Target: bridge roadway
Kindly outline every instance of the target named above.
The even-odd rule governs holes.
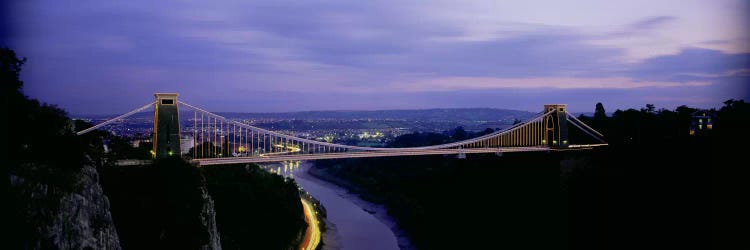
[[[377,157],[400,156],[433,155],[471,154],[482,153],[526,152],[535,151],[550,151],[550,147],[539,146],[535,147],[516,147],[494,148],[477,148],[455,149],[413,149],[405,148],[402,150],[376,151],[354,152],[329,153],[321,154],[292,154],[265,156],[241,157],[209,158],[195,159],[192,161],[201,166],[229,164],[254,163],[289,161],[315,160],[324,159],[354,158]]]

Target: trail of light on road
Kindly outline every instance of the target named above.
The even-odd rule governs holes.
[[[299,152],[302,150],[298,147],[287,146],[281,145],[277,145],[275,144],[271,146],[277,148],[280,150],[285,149],[283,150],[287,150],[283,152],[269,153],[260,154],[259,156],[264,157],[266,157],[276,155],[281,155]]]
[[[318,245],[320,241],[321,234],[318,221],[314,210],[309,202],[304,199],[301,199],[305,216],[305,220],[307,221],[308,225],[304,239],[299,249],[304,250],[314,250]]]

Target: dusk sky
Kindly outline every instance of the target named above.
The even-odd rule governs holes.
[[[5,6],[10,37],[2,42],[28,60],[22,71],[26,95],[60,106],[73,114],[114,114],[126,112],[154,100],[154,92],[179,92],[181,100],[212,111],[265,112],[314,110],[485,107],[539,111],[544,103],[567,103],[570,110],[593,112],[596,102],[602,102],[607,110],[644,107],[647,103],[670,109],[683,104],[698,107],[720,107],[729,98],[750,100],[750,8],[744,0],[600,1],[280,1],[55,1],[21,1]]]

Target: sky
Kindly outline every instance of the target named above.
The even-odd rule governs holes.
[[[178,92],[182,101],[213,111],[258,112],[483,107],[540,111],[543,104],[566,103],[571,111],[592,112],[598,101],[609,111],[653,105],[670,109],[683,105],[704,108],[720,107],[725,99],[750,99],[750,1],[734,0],[523,1],[426,1],[376,0],[372,1],[270,0],[240,1],[95,1],[41,0],[6,3],[6,38],[0,41],[28,60],[23,69],[24,92],[31,97],[59,106],[74,114],[121,114],[152,101],[155,92]]]

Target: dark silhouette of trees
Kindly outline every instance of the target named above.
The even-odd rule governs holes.
[[[557,197],[557,186],[554,179],[558,170],[554,167],[555,155],[519,153],[507,155],[501,158],[491,155],[467,155],[467,159],[458,159],[453,156],[394,157],[316,161],[316,168],[336,177],[343,178],[353,184],[353,188],[362,198],[386,204],[389,213],[409,235],[413,243],[420,249],[462,249],[529,248],[556,249],[562,238],[563,227],[555,221],[556,210],[555,201],[546,198]],[[539,238],[548,239],[543,241],[535,240]]]
[[[446,143],[459,141],[468,139],[488,134],[495,132],[496,131],[488,127],[484,130],[476,132],[466,132],[463,127],[459,126],[452,130],[441,133],[432,133],[428,132],[422,133],[418,132],[409,134],[402,135],[387,143],[387,147],[414,147],[436,145]]]
[[[710,136],[690,136],[689,131],[691,116],[695,109],[683,105],[673,110],[658,109],[651,103],[640,109],[616,110],[610,118],[605,115],[603,106],[598,104],[593,117],[581,116],[582,120],[604,133],[610,146],[589,151],[507,154],[502,157],[487,155],[469,155],[463,160],[441,156],[404,157],[316,161],[316,169],[351,182],[353,189],[364,198],[383,203],[409,234],[416,245],[422,248],[558,248],[581,249],[633,249],[647,244],[652,247],[673,248],[710,248],[711,223],[715,215],[710,215],[712,194],[723,198],[740,213],[747,210],[735,197],[742,197],[742,190],[750,189],[745,178],[733,173],[742,168],[738,158],[746,154],[744,144],[750,140],[746,125],[750,123],[750,105],[741,100],[730,100],[717,112],[718,116]],[[719,186],[719,191],[714,191],[711,184],[716,175],[730,175]],[[396,140],[414,144],[423,141],[419,136],[408,135]],[[555,228],[555,232],[525,230],[527,225],[545,225],[534,228]],[[725,220],[738,226],[744,225],[725,214]],[[442,232],[444,227],[459,228],[446,235]],[[556,241],[536,242],[538,238],[551,239]],[[555,186],[555,174],[559,174],[559,186]],[[534,210],[540,206],[546,207],[544,211]]]
[[[19,59],[13,50],[6,48],[0,48],[0,79],[3,85],[2,88],[3,93],[3,97],[9,97],[12,95],[19,95],[23,84],[19,77],[23,65],[27,60],[24,58]],[[4,98],[3,98],[5,100],[9,100]]]
[[[607,118],[605,110],[603,104],[599,102],[599,103],[596,104],[594,115],[594,119],[599,120],[603,120]]]
[[[434,145],[441,144],[447,141],[448,139],[445,135],[436,133],[413,133],[400,136],[391,141],[389,144],[392,147],[415,147],[429,145]]]
[[[201,218],[202,209],[205,201],[202,196],[201,189],[206,184],[199,169],[177,157],[170,157],[162,159],[158,159],[151,165],[143,166],[110,167],[102,169],[101,176],[101,181],[105,194],[110,198],[112,215],[123,248],[142,249],[150,249],[154,248],[165,249],[171,248],[180,249],[195,249],[208,243],[209,237],[208,228],[202,224]]]
[[[67,117],[67,113],[53,105],[45,104],[27,97],[22,93],[23,83],[19,78],[22,67],[26,59],[18,59],[14,51],[6,48],[0,48],[0,79],[2,79],[2,100],[3,104],[0,116],[3,117],[3,141],[7,141],[7,150],[9,162],[8,166],[11,172],[26,171],[17,167],[22,163],[27,163],[31,162],[44,164],[59,169],[79,169],[87,159],[84,155],[88,149],[87,142],[77,137],[73,131],[73,122]]]
[[[294,242],[299,232],[306,228],[298,188],[293,179],[285,179],[280,176],[270,173],[253,164],[236,164],[205,167],[201,169],[207,181],[208,190],[215,202],[216,218],[221,237],[222,247],[226,249],[289,249],[297,247],[288,245]]]
[[[645,108],[641,108],[641,112],[652,113],[656,112],[655,111],[655,105],[651,104],[646,104],[646,107]]]
[[[478,133],[477,136],[481,136],[493,133],[494,132],[496,131],[490,128],[486,128],[486,129]]]
[[[452,140],[457,141],[459,141],[467,139],[467,133],[462,126],[459,126],[457,127],[451,131],[450,135]]]
[[[605,132],[606,131],[601,131],[607,126],[607,122],[608,116],[607,118],[606,112],[602,103],[597,103],[595,109],[593,120],[591,124],[591,126],[601,132]]]
[[[712,202],[742,214],[748,207],[736,201],[736,197],[743,195],[741,190],[750,188],[743,176],[747,176],[745,168],[739,167],[737,162],[743,162],[745,144],[750,138],[746,130],[750,120],[750,106],[742,100],[727,100],[721,109],[705,111],[718,115],[708,136],[689,135],[689,128],[692,115],[697,109],[679,105],[675,110],[659,109],[650,104],[639,110],[617,110],[604,128],[610,147],[601,154],[599,161],[593,168],[576,170],[576,176],[570,176],[566,182],[570,186],[582,186],[578,190],[568,192],[569,197],[577,197],[577,201],[570,200],[572,211],[598,205],[597,215],[580,214],[573,224],[584,224],[596,226],[601,239],[612,242],[617,241],[624,243],[615,246],[622,248],[636,247],[637,242],[653,241],[652,246],[707,248],[719,242],[726,242],[727,233],[712,230],[712,223],[719,221],[740,226],[744,225],[728,213],[710,213]],[[582,241],[590,241],[591,234],[585,233],[575,237]],[[606,188],[606,192],[586,194],[583,190],[597,189]],[[630,234],[626,239],[619,235]],[[597,224],[602,220],[606,224]]]

